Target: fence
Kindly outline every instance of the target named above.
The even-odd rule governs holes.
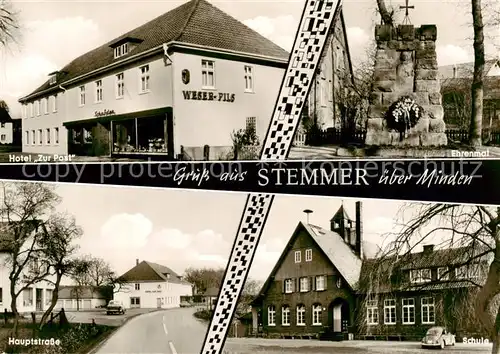
[[[467,143],[469,139],[469,132],[465,130],[446,130],[446,134],[449,141],[461,143]],[[483,131],[482,139],[484,144],[489,145],[500,145],[500,131],[492,131],[494,132],[487,131]]]

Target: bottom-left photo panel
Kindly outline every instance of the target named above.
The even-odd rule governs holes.
[[[244,205],[245,195],[224,193],[224,210],[234,210],[234,215],[224,215],[214,204],[216,193],[136,188],[35,183],[0,182],[0,226],[0,353],[96,353],[200,353],[203,343]]]

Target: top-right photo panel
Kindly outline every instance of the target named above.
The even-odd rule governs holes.
[[[220,161],[282,158],[295,159],[405,158],[444,157],[453,158],[500,157],[500,71],[497,46],[499,32],[491,12],[483,11],[476,2],[408,1],[371,0],[342,2],[333,1],[253,2],[243,0],[232,2],[192,0],[183,2],[161,1],[141,3],[141,12],[133,2],[92,2],[87,5],[65,1],[53,11],[39,12],[33,2],[5,2],[16,25],[6,42],[12,48],[3,55],[7,75],[3,78],[0,111],[0,162],[58,162],[146,160],[180,161]],[[73,18],[74,32],[58,31],[57,22]],[[42,36],[54,43],[72,43],[63,50],[40,45]]]

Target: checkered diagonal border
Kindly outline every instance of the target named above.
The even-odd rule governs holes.
[[[283,160],[287,158],[300,118],[301,112],[315,76],[334,17],[335,7],[334,0],[310,0],[306,2],[288,65],[267,134],[265,138],[261,155],[261,160]],[[200,354],[220,354],[223,349],[228,330],[232,322],[234,312],[245,282],[269,212],[271,208],[274,196],[269,195],[252,193],[248,195],[245,207],[228,263],[213,316]],[[335,6],[340,7],[340,0]]]

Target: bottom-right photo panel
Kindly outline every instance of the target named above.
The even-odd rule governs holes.
[[[429,349],[440,349],[444,353],[497,353],[499,333],[497,316],[500,316],[500,206],[438,204],[396,201],[277,196],[269,215],[225,344],[224,352],[237,354],[256,353],[427,353]]]

